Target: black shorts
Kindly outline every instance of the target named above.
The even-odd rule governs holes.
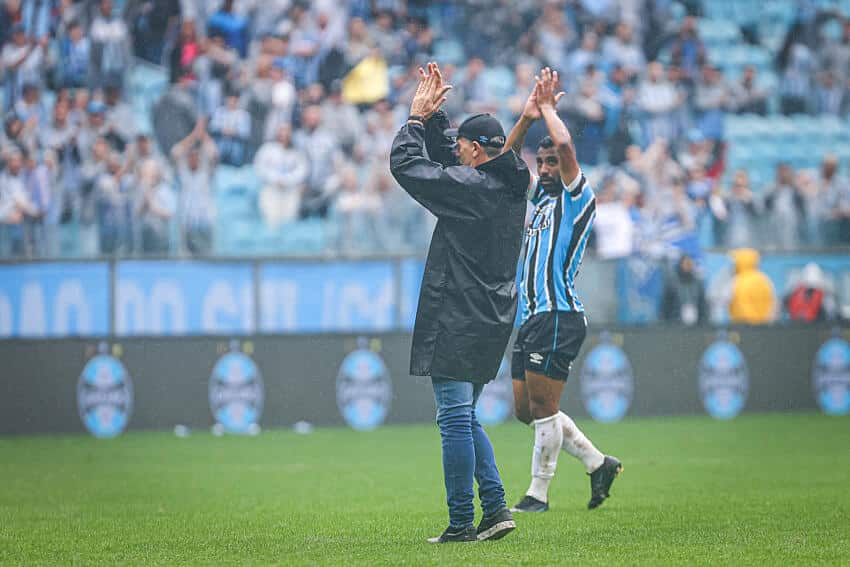
[[[569,375],[571,364],[578,355],[586,334],[587,323],[584,313],[561,311],[554,311],[535,314],[526,321],[520,329],[512,351],[511,371],[513,379],[524,380],[526,370],[542,374],[551,378],[566,381]]]

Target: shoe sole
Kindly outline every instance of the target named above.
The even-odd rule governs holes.
[[[516,528],[516,524],[514,520],[506,520],[495,524],[483,532],[479,533],[477,537],[478,541],[493,540],[501,539]]]
[[[545,512],[549,510],[548,508],[549,507],[540,509],[532,510],[520,508],[517,508],[513,507],[515,508],[510,508],[510,512],[515,513],[540,513]]]
[[[592,510],[598,508],[606,499],[610,497],[609,491],[611,486],[616,478],[624,471],[624,467],[621,462],[618,466],[614,473],[610,483],[606,489],[605,493],[602,500],[594,506],[588,508]]]
[[[441,541],[439,537],[433,537],[428,539],[427,537],[426,542],[430,544],[458,543],[474,543],[480,540],[477,539],[461,540],[449,540]]]

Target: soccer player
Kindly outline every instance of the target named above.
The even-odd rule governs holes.
[[[506,142],[506,147],[520,147],[531,122],[542,117],[550,134],[540,142],[537,154],[538,177],[533,180],[529,194],[535,209],[527,231],[520,290],[521,316],[522,324],[513,350],[512,369],[516,415],[521,422],[534,424],[535,438],[532,460],[532,480],[526,496],[511,510],[517,512],[542,512],[548,510],[548,489],[555,472],[560,449],[581,460],[590,476],[592,494],[587,508],[596,508],[607,498],[614,479],[622,470],[621,461],[600,452],[559,407],[561,395],[571,367],[585,338],[587,323],[583,307],[575,292],[574,284],[595,215],[595,196],[579,167],[569,131],[556,113],[555,104],[564,93],[555,93],[558,74],[544,67],[526,106],[523,115]]]

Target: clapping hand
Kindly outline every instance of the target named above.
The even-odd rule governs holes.
[[[541,110],[545,107],[550,107],[554,108],[559,100],[566,94],[562,91],[555,93],[558,82],[558,75],[557,71],[552,71],[548,66],[541,70],[540,76],[535,76],[535,90],[538,108]]]
[[[538,103],[538,99],[537,95],[539,86],[535,85],[524,106],[522,113],[522,117],[531,121],[535,121],[541,118],[541,112]]]
[[[413,116],[419,116],[427,120],[431,115],[435,113],[446,100],[446,93],[453,88],[451,85],[445,85],[437,63],[427,63],[427,73],[423,68],[419,67],[420,82],[412,101],[410,113]]]

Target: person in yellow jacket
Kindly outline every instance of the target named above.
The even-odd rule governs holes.
[[[736,274],[732,282],[732,292],[729,307],[730,320],[734,323],[738,323],[755,325],[773,322],[776,311],[776,300],[774,287],[770,280],[759,268],[760,255],[757,250],[746,248],[733,250],[730,254],[735,264]]]

